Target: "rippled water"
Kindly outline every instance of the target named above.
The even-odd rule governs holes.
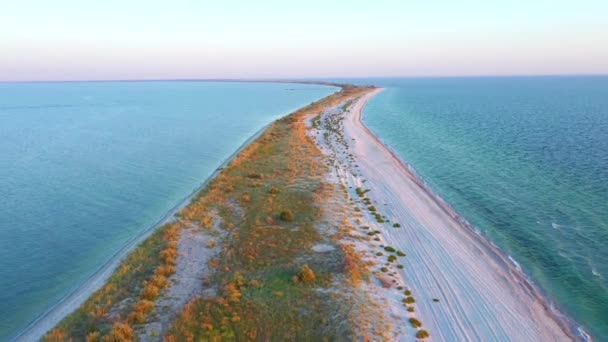
[[[383,86],[387,89],[371,101],[365,110],[364,120],[373,131],[411,165],[422,178],[463,216],[505,251],[563,308],[599,340],[608,340],[608,77],[535,77],[527,78],[382,79],[359,81]]]
[[[274,119],[333,92],[335,88],[307,85],[256,83],[150,82],[91,82],[87,83],[0,83],[0,271],[0,340],[6,340],[88,278],[126,243],[146,230],[199,185],[234,151],[253,134]]]

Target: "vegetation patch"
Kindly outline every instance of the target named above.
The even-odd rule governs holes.
[[[410,324],[415,328],[418,328],[422,326],[422,323],[417,319],[413,317],[409,319]]]
[[[304,120],[313,115],[312,127],[323,125],[319,114],[323,109],[346,102],[344,110],[353,102],[347,101],[368,92],[368,87],[348,87],[275,122],[258,138],[250,144],[179,213],[177,222],[162,227],[129,255],[104,286],[46,336],[44,340],[103,341],[132,341],[138,339],[136,332],[140,323],[145,323],[163,289],[169,286],[168,277],[175,271],[176,243],[180,230],[186,226],[198,225],[204,229],[212,227],[217,215],[225,237],[208,245],[221,247],[220,255],[208,264],[214,270],[205,283],[218,289],[214,297],[197,297],[185,305],[165,336],[164,341],[267,340],[332,340],[355,339],[354,329],[340,293],[333,291],[337,280],[348,280],[352,285],[369,276],[368,266],[352,245],[342,245],[328,253],[315,253],[311,248],[320,243],[330,243],[319,232],[317,224],[322,213],[320,204],[332,193],[324,177],[328,170],[322,154],[307,135]],[[358,188],[357,193],[369,208],[371,201],[364,195],[369,191]],[[380,214],[375,213],[376,220],[384,220]],[[381,232],[375,230],[368,235],[373,236]]]
[[[212,281],[222,289],[217,298],[197,298],[185,307],[166,337],[166,341],[199,340],[330,340],[353,336],[352,326],[342,324],[347,320],[331,292],[317,290],[332,287],[332,279],[341,275],[356,282],[367,274],[358,255],[352,246],[343,246],[321,259],[311,248],[323,240],[315,225],[321,214],[319,203],[328,193],[323,177],[327,171],[320,151],[308,137],[303,120],[326,106],[335,105],[364,90],[360,88],[346,88],[341,91],[275,122],[255,141],[239,154],[211,184],[206,198],[213,198],[209,205],[220,213],[230,235],[223,246]],[[234,208],[234,194],[245,189],[252,199],[247,202],[241,201],[241,208]],[[313,126],[323,125],[320,116],[314,116]],[[234,188],[233,192],[220,192],[227,184]]]
[[[429,337],[430,336],[428,332],[427,331],[422,329],[423,330],[419,330],[416,335],[416,338],[420,339],[424,339]]]
[[[357,195],[362,198],[364,197],[366,193],[370,191],[370,189],[366,189],[364,190],[360,187],[359,186],[356,190]]]

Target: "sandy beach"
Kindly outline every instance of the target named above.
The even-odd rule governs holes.
[[[203,195],[191,195],[164,217],[159,225],[175,219],[178,233],[174,271],[159,294],[154,296],[151,311],[139,321],[127,317],[128,332],[145,341],[160,341],[163,337],[179,340],[185,336],[215,336],[216,331],[194,324],[201,319],[209,320],[208,308],[234,315],[233,310],[244,310],[233,323],[232,334],[257,333],[259,324],[266,324],[269,328],[259,332],[268,336],[338,336],[364,340],[414,341],[418,340],[453,341],[562,341],[585,340],[586,336],[564,315],[553,307],[537,288],[529,282],[517,264],[481,235],[429,189],[408,167],[365,126],[362,120],[362,108],[383,89],[345,86],[342,90],[269,125],[245,143],[198,189]],[[26,341],[38,339],[65,316],[77,308],[108,279],[125,254],[147,236],[142,236],[127,247],[75,293],[34,323],[19,339]],[[97,324],[107,329],[108,323],[122,321],[115,313],[129,307],[137,298],[132,294],[108,305]],[[302,288],[300,265],[305,261],[331,281]],[[266,314],[248,312],[247,306],[239,306],[240,291],[246,292],[264,308],[271,310]],[[292,205],[300,216],[286,218],[267,209],[270,204],[280,211],[287,204]],[[296,276],[277,285],[272,268],[287,269]],[[322,332],[312,327],[317,324],[299,313],[314,312],[319,322],[334,319]],[[68,324],[52,331],[66,337],[63,329],[82,334],[77,326]],[[272,298],[263,294],[264,283],[276,285]],[[301,330],[283,331],[283,327],[313,324]],[[295,290],[298,295],[284,302],[283,292]],[[271,317],[270,312],[287,312],[291,314]],[[284,169],[266,168],[286,162]],[[287,249],[280,247],[286,241],[295,245]],[[249,223],[245,218],[261,215]],[[255,285],[245,285],[245,276]],[[227,327],[223,320],[215,323]],[[240,256],[242,248],[249,252]],[[277,324],[287,316],[285,324]]]
[[[431,192],[362,122],[362,110],[368,100],[383,90],[378,89],[360,98],[343,116],[343,136],[349,147],[347,153],[337,154],[337,167],[355,165],[342,173],[345,184],[349,184],[353,198],[355,186],[370,189],[367,195],[380,212],[393,222],[398,222],[402,227],[395,229],[386,224],[377,226],[387,243],[408,253],[405,268],[398,271],[408,287],[416,294],[416,313],[430,333],[433,340],[452,341],[479,340],[490,341],[563,341],[583,339],[566,317],[552,307],[539,291],[526,280],[526,276],[501,252],[476,232],[440,199]]]

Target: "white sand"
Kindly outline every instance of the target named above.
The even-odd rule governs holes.
[[[379,89],[361,98],[345,114],[343,135],[348,145],[348,152],[354,156],[352,174],[345,176],[371,190],[367,195],[382,214],[390,219],[391,223],[379,224],[384,239],[388,244],[407,253],[404,263],[405,269],[398,271],[416,298],[416,315],[430,333],[433,340],[444,341],[560,341],[579,339],[572,334],[573,327],[565,317],[549,306],[543,296],[503,254],[480,236],[422,184],[395,155],[390,152],[361,122],[361,111],[366,102],[380,91]],[[347,153],[343,153],[336,156],[345,165]],[[392,228],[393,222],[399,222],[402,228]]]

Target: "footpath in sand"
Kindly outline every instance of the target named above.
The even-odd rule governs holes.
[[[504,255],[459,218],[453,211],[427,189],[422,182],[365,127],[361,120],[361,111],[366,102],[382,90],[378,89],[363,96],[353,103],[344,104],[341,110],[327,111],[315,119],[316,138],[323,151],[331,156],[335,175],[347,188],[351,198],[359,198],[356,203],[364,214],[370,232],[380,232],[380,242],[407,253],[403,268],[393,269],[416,297],[416,315],[433,340],[456,341],[564,341],[580,339],[569,320],[550,306],[538,290],[527,281],[525,275],[510,263]],[[338,144],[325,144],[333,134]]]

